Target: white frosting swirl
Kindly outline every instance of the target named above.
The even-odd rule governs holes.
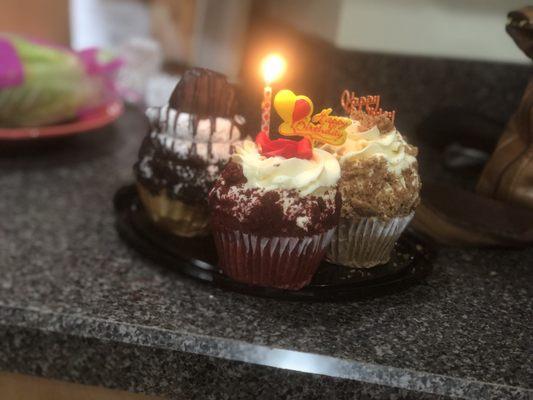
[[[365,131],[360,131],[360,122],[354,121],[347,129],[347,140],[343,145],[336,147],[326,146],[326,148],[337,156],[341,165],[350,160],[363,159],[374,157],[382,157],[387,161],[387,165],[390,172],[400,175],[403,170],[412,166],[416,161],[416,157],[406,152],[407,144],[400,133],[396,129],[384,134],[381,133],[376,125]]]
[[[230,156],[232,145],[240,140],[241,134],[239,129],[235,122],[227,118],[218,117],[213,119],[207,118],[198,120],[196,130],[191,121],[191,114],[179,112],[167,105],[161,107],[151,107],[146,110],[146,114],[153,129],[151,133],[165,147],[184,158],[188,157],[193,146],[194,154],[211,163],[226,162]],[[214,127],[211,126],[214,121]]]
[[[313,158],[309,160],[297,158],[271,157],[265,157],[260,154],[254,142],[246,140],[243,145],[236,148],[236,152],[232,157],[233,161],[243,166],[243,173],[247,180],[246,186],[250,188],[259,188],[267,190],[286,189],[296,189],[302,196],[313,195],[322,195],[325,190],[336,185],[340,177],[340,166],[335,157],[323,150],[313,148]]]

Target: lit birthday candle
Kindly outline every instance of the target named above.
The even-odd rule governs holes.
[[[280,77],[285,72],[286,62],[279,54],[271,54],[263,59],[261,67],[263,76],[265,83],[263,99],[261,107],[261,131],[268,135],[270,128],[270,117],[272,101],[272,89],[271,84]]]

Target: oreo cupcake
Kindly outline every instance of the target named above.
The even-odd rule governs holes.
[[[341,176],[339,187],[343,201],[339,225],[331,243],[327,257],[332,262],[351,267],[365,268],[388,262],[395,243],[414,215],[414,211],[419,202],[421,183],[418,172],[417,155],[417,148],[408,144],[397,130],[391,120],[384,115],[372,116],[359,110],[351,114],[353,123],[348,129],[347,141],[341,146],[325,146],[324,148],[338,158],[341,168]]]
[[[270,140],[266,134],[260,133],[255,142],[247,141],[239,147],[215,184],[209,196],[213,232],[219,256],[219,267],[231,278],[248,284],[297,290],[309,283],[323,257],[338,222],[341,200],[336,186],[340,176],[340,167],[334,156],[320,149],[312,149],[308,140],[295,141],[286,139]]]
[[[221,169],[229,160],[232,146],[241,140],[240,124],[243,118],[235,115],[235,91],[223,75],[206,69],[194,68],[185,73],[172,93],[168,105],[161,107],[148,109],[146,114],[150,122],[150,129],[141,146],[138,161],[134,166],[139,196],[149,216],[158,226],[177,235],[189,237],[207,234],[209,230],[209,215],[207,207],[208,194]]]

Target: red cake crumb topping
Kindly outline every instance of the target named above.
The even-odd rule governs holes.
[[[221,173],[221,176],[224,180],[228,186],[232,186],[244,184],[248,181],[247,180],[243,173],[242,166],[236,163],[230,162],[226,166]]]
[[[214,228],[220,228],[231,229],[263,236],[288,236],[297,237],[313,235],[324,232],[337,225],[341,207],[341,198],[335,187],[330,189],[320,196],[302,196],[295,190],[266,190],[258,188],[247,188],[245,178],[240,165],[230,162],[214,185],[209,197],[209,202],[211,210],[211,222]]]

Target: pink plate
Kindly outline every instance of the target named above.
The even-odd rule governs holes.
[[[80,133],[89,131],[106,126],[117,119],[124,112],[124,107],[121,101],[116,101],[94,110],[71,122],[55,125],[40,127],[11,128],[5,129],[0,128],[0,140],[21,140],[45,138],[74,135]]]

